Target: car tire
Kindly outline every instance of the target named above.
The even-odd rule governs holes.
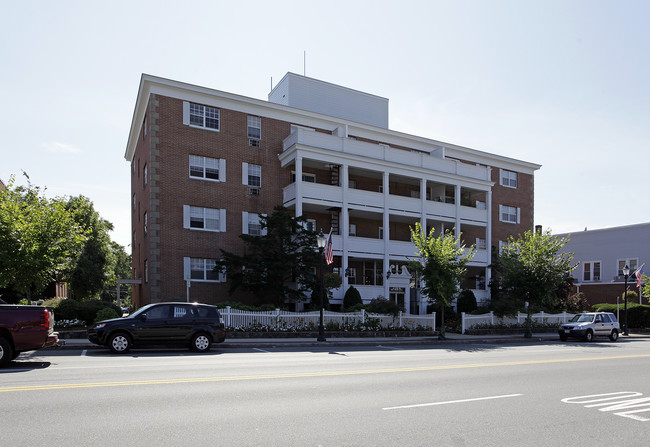
[[[559,336],[561,341],[567,341],[568,337],[566,336],[568,335],[562,334]]]
[[[13,359],[13,348],[11,344],[8,340],[3,337],[0,337],[0,367],[4,367],[8,365]]]
[[[129,335],[123,332],[118,332],[110,336],[108,340],[108,346],[111,351],[116,354],[123,354],[128,352],[131,348],[132,343],[131,339]]]
[[[619,335],[618,330],[614,329],[613,329],[609,337],[609,339],[613,342],[617,341]]]
[[[11,359],[14,360],[22,353],[20,351],[16,351],[14,352],[13,353]]]
[[[193,351],[200,352],[205,352],[209,351],[211,347],[212,341],[209,335],[205,333],[196,333],[192,338],[190,347]]]
[[[590,329],[586,331],[585,336],[585,341],[590,342],[593,340],[593,331]]]

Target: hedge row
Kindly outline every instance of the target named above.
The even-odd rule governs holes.
[[[86,325],[90,325],[95,322],[98,313],[104,309],[112,309],[118,317],[122,315],[121,308],[114,303],[96,300],[88,301],[78,301],[71,299],[66,299],[53,303],[54,311],[55,321],[70,320],[82,320]],[[103,315],[109,315],[104,312]]]
[[[650,305],[642,305],[634,303],[628,303],[627,308],[628,315],[627,316],[627,326],[630,328],[636,328],[641,329],[650,328]],[[599,312],[610,312],[616,315],[617,313],[617,304],[608,304],[604,303],[602,304],[597,304],[592,306],[593,310]],[[625,312],[624,304],[620,304],[618,307],[620,323],[623,324],[625,321]]]

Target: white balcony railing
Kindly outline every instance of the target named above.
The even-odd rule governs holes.
[[[489,180],[489,168],[460,163],[454,160],[444,159],[439,156],[393,148],[383,144],[375,144],[298,128],[283,141],[283,149],[287,150],[294,146],[302,146],[324,150],[362,156],[371,159],[384,161],[391,165],[401,165],[428,169],[445,173],[459,175],[479,180]]]

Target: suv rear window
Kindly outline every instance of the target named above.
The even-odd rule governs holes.
[[[218,318],[218,314],[216,308],[208,307],[197,307],[196,310],[201,318]]]

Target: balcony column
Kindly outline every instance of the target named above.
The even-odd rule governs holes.
[[[390,216],[389,201],[390,197],[389,184],[389,172],[383,172],[383,193],[384,197],[383,220],[384,251],[383,267],[382,272],[384,288],[384,298],[389,299],[390,297],[390,290],[386,273],[388,271],[390,264],[390,259],[389,255],[390,251]]]
[[[426,207],[427,203],[426,194],[426,189],[427,183],[426,179],[420,179],[420,190],[421,206],[421,210],[420,223],[425,234],[427,234],[427,226]]]
[[[487,286],[491,280],[491,268],[489,267],[492,263],[491,259],[492,249],[492,191],[490,188],[486,195],[487,222],[486,233],[487,264],[485,277],[486,285],[486,290],[488,298],[491,298],[490,290]]]
[[[455,189],[455,231],[454,235],[456,239],[460,241],[461,226],[461,186],[456,184]]]
[[[299,217],[303,215],[302,206],[302,161],[303,161],[302,157],[297,155],[295,161],[295,217]]]
[[[342,205],[339,220],[339,225],[342,242],[342,257],[341,261],[342,277],[342,289],[344,294],[348,288],[348,279],[345,273],[349,266],[348,255],[349,250],[348,249],[349,245],[348,241],[349,235],[349,213],[348,204],[349,182],[349,169],[348,165],[340,165],[340,178],[342,190]]]

